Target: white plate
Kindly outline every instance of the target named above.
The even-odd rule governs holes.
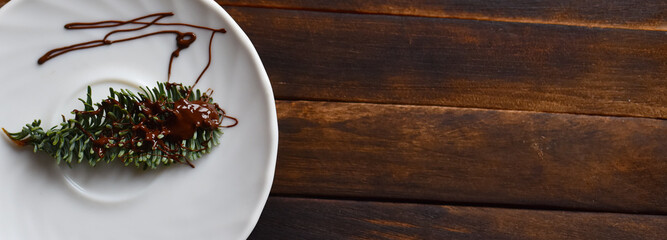
[[[176,16],[165,18],[160,22],[180,22],[227,29],[228,33],[215,35],[212,65],[197,87],[201,89],[213,88],[213,99],[231,115],[240,119],[239,125],[225,130],[220,145],[204,157],[195,161],[196,169],[180,164],[163,170],[146,172],[110,165],[91,168],[81,164],[72,169],[56,165],[54,160],[43,154],[35,154],[28,148],[18,148],[3,136],[0,143],[0,240],[40,240],[197,239],[246,239],[257,222],[269,192],[274,172],[278,136],[275,106],[270,84],[259,58],[247,37],[227,13],[212,0],[13,0],[0,9],[0,126],[15,132],[34,119],[42,119],[44,127],[48,128],[59,122],[61,114],[69,116],[72,109],[81,107],[76,98],[84,97],[86,85],[92,85],[94,98],[101,99],[107,96],[109,86],[135,88],[142,85],[154,86],[157,81],[165,81],[169,56],[175,47],[173,35],[163,35],[64,54],[40,66],[35,61],[49,49],[101,38],[109,29],[79,30],[65,30],[62,25],[71,22],[89,22],[105,20],[126,20],[156,12],[174,12]],[[174,61],[171,81],[192,84],[206,63],[210,32],[193,30],[200,38]],[[185,27],[172,27],[181,30],[192,30]],[[155,26],[145,32],[162,28]]]

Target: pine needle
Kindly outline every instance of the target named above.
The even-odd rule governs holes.
[[[2,129],[17,145],[33,145],[35,152],[42,151],[50,155],[59,163],[63,162],[68,165],[75,163],[87,162],[93,167],[100,162],[123,161],[126,166],[135,166],[142,169],[155,169],[161,166],[167,166],[177,163],[184,163],[193,166],[190,162],[209,152],[212,146],[218,143],[218,138],[223,134],[219,126],[214,129],[198,128],[192,138],[179,141],[166,141],[163,133],[156,137],[162,140],[157,144],[141,134],[137,129],[132,129],[139,123],[154,123],[167,121],[170,116],[166,114],[147,116],[143,102],[162,102],[161,108],[167,108],[174,107],[174,103],[189,95],[188,101],[203,101],[214,105],[213,100],[207,95],[197,90],[190,94],[190,88],[175,84],[159,83],[155,88],[141,88],[142,92],[136,93],[124,89],[117,91],[110,87],[108,98],[99,103],[93,103],[91,96],[91,90],[88,86],[86,99],[79,99],[83,104],[83,111],[73,110],[74,118],[65,120],[61,124],[46,131],[41,127],[41,120],[36,120],[26,126],[19,132],[12,133]],[[110,140],[101,146],[97,145],[103,137]],[[221,122],[225,116],[223,110],[218,108]],[[115,103],[110,106],[103,106],[110,103]]]

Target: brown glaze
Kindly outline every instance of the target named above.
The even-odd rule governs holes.
[[[192,91],[209,67],[211,63],[211,51],[213,39],[216,33],[226,33],[224,28],[217,29],[182,23],[158,23],[162,18],[173,16],[171,12],[152,14],[126,21],[113,20],[87,23],[83,22],[70,23],[65,25],[65,29],[88,29],[118,27],[129,24],[142,25],[134,28],[112,30],[101,39],[79,43],[51,50],[38,59],[38,64],[42,64],[56,57],[69,52],[119,43],[156,35],[167,34],[175,34],[176,49],[172,53],[169,61],[167,83],[166,87],[170,89],[175,86],[183,86],[179,83],[170,83],[171,68],[174,58],[178,57],[181,51],[187,48],[196,41],[197,37],[193,32],[183,32],[175,30],[158,31],[136,36],[114,40],[108,40],[112,35],[122,32],[131,32],[145,29],[153,25],[178,26],[183,26],[211,31],[208,48],[208,63],[190,88],[182,88],[184,98],[172,103],[162,99],[155,101],[144,99],[140,101],[134,102],[134,106],[125,106],[130,113],[144,115],[138,123],[123,122],[119,119],[111,119],[111,127],[104,130],[96,137],[77,123],[77,127],[86,134],[92,143],[94,151],[101,159],[110,147],[123,147],[139,153],[146,153],[161,149],[163,156],[181,163],[183,158],[188,165],[195,167],[178,151],[185,149],[192,151],[201,151],[207,149],[188,149],[180,143],[184,140],[192,138],[197,131],[212,131],[221,127],[232,127],[238,124],[238,119],[226,115],[224,111],[216,104],[210,102],[209,91],[203,94],[200,100],[188,100]],[[95,115],[104,114],[107,118],[115,106],[123,107],[117,100],[107,99],[100,104],[96,110],[85,111],[73,110],[77,120],[86,115]],[[234,124],[222,126],[221,121],[226,118],[231,119]],[[132,124],[128,131],[127,124]],[[120,131],[125,131],[121,136]]]
[[[196,41],[196,35],[191,32],[184,32],[173,30],[158,31],[136,36],[114,40],[109,40],[109,37],[117,33],[126,32],[130,32],[145,29],[153,25],[176,26],[183,26],[211,31],[211,36],[209,42],[209,53],[207,65],[195,81],[193,87],[196,85],[207,70],[211,62],[211,53],[212,43],[215,33],[227,33],[224,28],[217,29],[201,26],[183,23],[159,23],[158,21],[166,17],[175,15],[170,12],[159,13],[151,14],[130,20],[126,21],[114,20],[94,22],[78,22],[66,24],[64,28],[73,30],[82,29],[91,29],[117,27],[129,24],[138,24],[143,26],[134,28],[113,30],[108,33],[101,39],[84,42],[53,49],[48,52],[38,59],[38,64],[42,64],[56,57],[69,52],[85,49],[109,45],[117,43],[140,39],[146,37],[164,34],[176,34],[176,49],[172,52],[169,62],[167,82],[170,80],[171,71],[173,59],[179,56],[180,51],[187,48]],[[154,19],[148,22],[140,20],[149,19],[152,18]]]
[[[165,155],[163,156],[179,162],[184,156],[178,153],[182,148],[191,151],[201,151],[207,149],[190,149],[181,145],[182,141],[193,137],[196,131],[212,131],[220,127],[226,128],[235,126],[239,122],[236,118],[228,116],[216,103],[211,103],[209,95],[205,93],[200,100],[189,101],[185,99],[181,99],[175,102],[169,102],[165,100],[153,101],[146,99],[134,102],[132,106],[124,106],[132,115],[143,114],[139,121],[134,123],[111,118],[108,113],[113,111],[114,107],[123,107],[120,103],[112,99],[106,99],[93,110],[87,111],[73,110],[77,120],[86,115],[105,115],[110,121],[111,128],[105,129],[97,137],[86,130],[81,125],[77,124],[78,128],[85,133],[93,144],[93,150],[101,159],[110,147],[124,147],[138,153],[145,153],[160,149]],[[232,119],[234,124],[226,125],[221,125],[224,118]],[[183,87],[181,94],[185,94],[190,91]],[[125,125],[132,124],[129,131]],[[192,165],[186,158],[185,163]],[[120,131],[125,131],[121,136]],[[170,146],[177,146],[176,148]]]
[[[214,129],[220,126],[220,117],[215,106],[216,105],[201,101],[194,101],[190,102],[185,99],[181,99],[174,103],[172,112],[171,110],[172,116],[166,124],[170,130],[169,137],[178,141],[191,138],[198,129]]]

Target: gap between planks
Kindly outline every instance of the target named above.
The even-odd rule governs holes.
[[[651,212],[612,211],[606,210],[587,209],[560,207],[541,205],[526,205],[512,204],[490,203],[456,202],[423,200],[417,199],[391,198],[365,197],[354,197],[319,195],[295,194],[271,193],[268,198],[300,199],[309,200],[343,201],[373,203],[386,203],[408,205],[419,205],[442,206],[461,207],[482,208],[512,210],[526,210],[550,212],[588,213],[599,213],[622,214],[632,215],[655,216],[667,216],[667,214]]]
[[[551,111],[542,111],[520,110],[511,109],[491,108],[456,106],[426,104],[403,104],[395,103],[373,102],[342,101],[338,100],[329,100],[309,99],[301,98],[303,99],[289,98],[280,98],[276,97],[275,99],[276,103],[281,102],[296,102],[329,103],[354,104],[360,104],[384,106],[407,106],[428,107],[448,109],[473,110],[486,110],[511,113],[533,113],[537,114],[542,113],[558,115],[586,116],[595,117],[625,118],[630,119],[642,119],[663,120],[667,120],[667,118],[640,116],[616,114],[599,114],[579,113],[575,113]]]

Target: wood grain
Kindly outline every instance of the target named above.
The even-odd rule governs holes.
[[[578,115],[466,109],[440,107],[294,101],[277,101],[280,130],[279,153],[273,193],[304,196],[325,196],[358,198],[405,199],[412,201],[483,203],[620,212],[667,213],[667,121],[651,119],[585,116]]]
[[[484,208],[429,205],[304,199],[271,197],[256,228],[249,239],[255,240],[264,239],[420,239],[643,239],[662,239],[667,233],[667,216],[648,216],[625,214],[591,213],[525,210],[494,208]]]
[[[614,28],[629,28],[651,30],[667,30],[667,4],[661,1],[639,0],[598,0],[586,1],[568,0],[560,1],[538,0],[515,0],[511,1],[495,0],[446,0],[442,1],[422,0],[368,0],[364,1],[348,0],[335,1],[323,0],[217,0],[222,6],[244,6],[311,10],[322,11],[401,15],[446,18],[453,18],[513,22],[520,22]]]
[[[667,36],[663,32],[610,29],[595,29],[578,27],[428,18],[349,14],[235,7],[227,7],[228,11],[247,33],[257,49],[270,77],[277,98],[291,100],[314,100],[431,105],[589,114],[667,118]]]

